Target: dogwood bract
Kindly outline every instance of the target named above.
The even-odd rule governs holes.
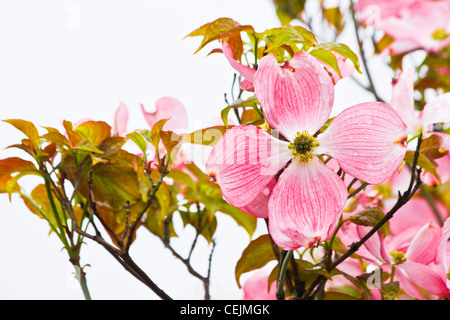
[[[303,51],[295,54],[292,59],[280,65],[272,54],[261,59],[259,67],[254,76],[255,94],[263,109],[265,118],[272,131],[280,134],[279,139],[256,126],[251,125],[237,126],[227,131],[213,148],[206,165],[209,174],[215,177],[227,201],[236,206],[243,207],[252,202],[275,176],[277,181],[270,196],[268,207],[269,230],[275,242],[285,250],[292,250],[328,240],[336,226],[348,196],[347,187],[339,176],[322,162],[319,156],[326,155],[335,158],[342,170],[357,178],[372,184],[382,183],[400,166],[405,154],[406,126],[396,111],[386,104],[375,102],[362,103],[346,109],[337,116],[323,133],[319,131],[328,121],[334,101],[334,86],[329,74],[309,53]]]

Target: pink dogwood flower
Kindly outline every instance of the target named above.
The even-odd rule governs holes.
[[[114,119],[114,123],[112,129],[112,135],[122,137],[126,135],[128,122],[129,114],[128,110],[126,106],[123,102],[120,102],[118,107],[115,113]]]
[[[150,112],[146,111],[143,104],[140,105],[144,118],[148,124],[150,128],[154,126],[159,120],[165,119],[169,119],[164,125],[163,129],[168,131],[172,131],[178,133],[184,132],[188,127],[188,117],[187,112],[183,104],[178,100],[172,97],[163,97],[159,99],[155,102],[156,109],[154,112]]]
[[[394,55],[405,53],[422,48],[428,52],[437,52],[450,44],[450,21],[448,17],[450,16],[450,2],[446,0],[441,1],[425,0],[401,0],[391,1],[383,0],[379,1],[371,0],[360,0],[358,3],[358,10],[361,14],[360,20],[367,25],[373,26],[382,30],[395,40],[382,51]]]
[[[450,123],[450,93],[441,94],[437,97],[425,105],[423,109],[420,113],[416,114],[414,103],[414,80],[416,72],[414,68],[407,68],[399,76],[397,80],[393,82],[392,91],[391,105],[399,114],[404,122],[407,126],[407,133],[412,137],[422,134],[423,139],[427,138],[433,135],[439,136],[442,142],[442,147],[448,151],[450,148],[450,135],[442,132],[433,131],[433,126],[436,124]],[[450,177],[448,169],[450,166],[450,156],[447,155],[434,161],[438,164],[436,170],[440,176],[442,184],[448,181]],[[437,182],[436,178],[432,177],[430,173],[426,173],[424,179],[427,184],[434,184]]]
[[[245,282],[242,287],[244,296],[243,297],[244,300],[276,300],[276,282],[273,282],[269,289],[269,278],[271,270],[266,268],[264,269],[260,269],[254,272]]]
[[[396,235],[383,238],[379,232],[364,243],[364,247],[374,256],[370,260],[380,265],[391,265],[395,264],[396,268],[395,279],[400,282],[400,286],[406,294],[416,299],[424,299],[423,295],[417,287],[424,289],[432,295],[443,298],[448,298],[450,295],[450,288],[448,284],[447,274],[449,273],[447,252],[449,248],[448,243],[448,239],[450,235],[450,219],[447,220],[442,228],[429,222],[420,227],[411,227]],[[356,226],[359,237],[363,237],[366,231],[367,227]]]
[[[269,229],[274,240],[282,249],[291,250],[312,245],[330,238],[348,197],[347,188],[342,179],[318,158],[324,155],[332,156],[346,173],[371,184],[377,184],[386,180],[400,165],[405,154],[406,127],[397,113],[388,105],[375,102],[361,103],[345,110],[335,117],[323,134],[319,131],[329,119],[334,100],[334,85],[326,70],[308,52],[299,52],[282,66],[272,54],[261,59],[259,67],[254,76],[255,94],[263,109],[265,118],[270,127],[281,134],[281,138],[276,138],[260,128],[252,125],[237,126],[227,131],[214,147],[206,164],[207,171],[217,179],[225,199],[236,207],[243,207],[251,203],[276,175],[277,182],[270,196],[268,207]]]

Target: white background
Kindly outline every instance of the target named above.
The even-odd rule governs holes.
[[[107,121],[112,124],[114,112],[122,100],[130,110],[129,129],[147,128],[138,106],[142,102],[150,112],[157,98],[165,96],[175,97],[183,103],[188,110],[190,126],[194,128],[218,116],[225,105],[223,94],[230,91],[233,71],[221,54],[205,55],[218,44],[213,44],[197,54],[193,54],[200,43],[200,38],[182,38],[193,30],[220,17],[229,17],[243,24],[251,24],[258,31],[280,26],[272,3],[268,0],[192,0],[148,1],[58,0],[34,1],[15,0],[0,2],[0,119],[20,118],[30,120],[38,126],[51,126],[60,128],[63,118],[75,122],[83,118]],[[48,224],[29,212],[16,196],[10,204],[7,195],[0,195],[0,299],[83,299],[83,295],[72,275],[73,269],[57,237],[49,234]],[[203,299],[203,287],[161,244],[159,240],[146,230],[138,230],[138,238],[130,252],[138,264],[164,290],[175,299]],[[158,299],[153,293],[127,272],[108,254],[95,243],[88,241],[82,252],[82,264],[91,264],[86,270],[89,288],[93,299]],[[218,214],[219,228],[216,235],[217,247],[213,258],[211,291],[213,299],[239,299],[243,296],[234,279],[234,266],[250,240],[247,233],[226,216]],[[372,96],[362,91],[349,79],[344,79],[336,86],[335,111],[361,102],[373,100]],[[7,123],[0,123],[0,158],[16,155],[16,151],[4,150],[6,146],[17,143],[23,136]],[[193,262],[204,275],[209,249],[202,239]],[[188,227],[184,232],[178,228],[181,238],[172,242],[180,252],[185,253],[193,233]],[[381,75],[379,86],[384,96],[390,96],[390,73]],[[259,225],[258,232],[266,232],[265,225]],[[356,51],[355,43],[347,42],[351,47]],[[24,184],[24,189],[31,191],[29,186]]]

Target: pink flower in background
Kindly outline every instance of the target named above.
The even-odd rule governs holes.
[[[114,116],[114,120],[113,124],[111,128],[111,135],[114,136],[124,137],[127,133],[127,129],[129,114],[127,107],[124,103],[120,101],[119,106],[116,110]],[[79,120],[75,123],[75,127],[85,122],[92,121],[94,121],[92,119],[88,118],[84,118]]]
[[[164,125],[163,130],[172,131],[176,133],[181,133],[188,129],[188,117],[187,112],[184,106],[181,102],[174,98],[170,97],[164,97],[157,100],[155,104],[156,108],[155,112],[147,112],[143,104],[140,105],[144,118],[148,124],[150,128],[154,126],[159,120],[165,119],[169,119]]]
[[[153,112],[146,111],[143,104],[140,105],[142,113],[150,129],[159,121],[165,119],[169,119],[163,126],[163,131],[171,131],[178,134],[184,133],[188,128],[188,123],[187,112],[183,104],[178,100],[172,97],[162,97],[155,102],[156,110]],[[182,152],[178,152],[176,157],[172,163],[171,168],[182,170],[184,167],[184,157]],[[149,144],[148,159],[150,159],[150,164],[154,167],[158,162],[156,150]],[[160,155],[167,153],[161,141],[158,152],[159,151]]]
[[[450,93],[441,94],[437,97],[425,105],[422,111],[418,114],[416,114],[414,103],[414,80],[416,73],[412,67],[403,71],[399,76],[397,80],[393,82],[391,105],[399,114],[404,122],[408,126],[407,131],[410,136],[414,136],[422,133],[422,138],[424,139],[433,135],[439,136],[442,142],[442,147],[448,151],[450,148],[450,135],[445,133],[433,131],[433,124],[450,123]],[[450,177],[449,171],[450,167],[450,155],[434,160],[437,164],[436,170],[441,178],[441,183],[447,182]],[[437,179],[431,174],[427,172],[424,176],[424,182],[428,184],[437,184]]]
[[[244,300],[277,300],[275,295],[276,291],[276,282],[273,282],[269,289],[269,277],[271,270],[269,269],[260,269],[253,273],[245,282],[243,286]]]
[[[372,184],[382,183],[401,165],[405,152],[406,127],[396,112],[389,106],[382,103],[369,102],[350,107],[335,117],[324,133],[317,135],[330,116],[334,98],[334,88],[332,80],[320,63],[306,52],[297,52],[292,59],[281,66],[272,54],[263,58],[254,77],[255,94],[263,109],[267,123],[281,134],[280,140],[255,126],[249,125],[235,127],[227,131],[214,147],[206,165],[208,172],[216,177],[226,200],[239,208],[250,204],[277,174],[282,171],[270,196],[268,207],[269,228],[274,241],[286,251],[313,245],[318,242],[327,240],[334,230],[347,198],[347,188],[340,177],[321,162],[318,156],[324,154],[335,158],[341,168],[350,175]]]
[[[361,14],[360,20],[367,25],[373,26],[382,30],[394,39],[392,43],[384,49],[384,52],[395,55],[419,49],[423,49],[429,52],[437,52],[450,44],[450,1],[444,0],[432,1],[434,0],[404,0],[388,1],[360,0],[358,3],[358,9]]]
[[[379,232],[364,243],[364,247],[373,255],[371,261],[381,265],[390,265],[395,264],[396,270],[395,279],[400,282],[400,286],[405,293],[416,299],[424,299],[424,295],[417,287],[424,289],[429,293],[439,298],[448,298],[450,295],[450,289],[447,278],[448,268],[448,254],[449,246],[448,239],[450,235],[450,219],[447,220],[442,228],[429,222],[421,226],[410,227],[395,235],[383,238]],[[366,234],[368,227],[356,226],[360,239]]]
[[[126,106],[123,102],[120,102],[119,106],[116,111],[115,114],[114,119],[114,123],[112,129],[112,135],[115,136],[125,136],[127,131],[127,126],[128,122],[129,114],[128,110]]]

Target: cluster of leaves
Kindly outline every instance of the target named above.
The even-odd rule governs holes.
[[[297,52],[302,51],[307,51],[312,55],[316,57],[332,68],[340,75],[337,59],[333,52],[338,54],[352,61],[357,71],[361,72],[357,55],[345,44],[333,42],[319,43],[313,33],[309,30],[301,26],[288,24],[281,27],[273,28],[260,32],[255,31],[253,27],[249,25],[242,25],[230,18],[220,18],[212,22],[205,24],[199,28],[190,33],[188,37],[200,36],[204,37],[196,53],[210,43],[217,40],[224,40],[228,42],[232,50],[236,60],[242,61],[242,56],[247,61],[247,65],[257,68],[257,61],[266,55],[270,53],[274,54],[278,61],[281,63],[290,58]],[[242,33],[246,33],[248,40],[243,42]],[[219,49],[214,49],[209,54],[222,51]]]
[[[246,214],[224,201],[219,186],[194,164],[187,164],[181,169],[172,168],[183,139],[193,143],[198,141],[197,133],[193,133],[184,137],[162,129],[167,119],[157,122],[151,130],[144,129],[133,132],[124,137],[113,134],[114,130],[104,121],[87,121],[75,126],[69,121],[63,121],[64,133],[53,127],[44,127],[46,133],[41,134],[33,123],[25,120],[11,119],[6,121],[27,136],[20,143],[8,147],[21,149],[27,155],[23,157],[12,157],[0,160],[0,192],[10,195],[19,194],[30,211],[48,222],[51,229],[61,240],[69,255],[70,261],[82,271],[80,264],[80,250],[85,237],[92,239],[114,252],[101,235],[95,223],[100,223],[119,253],[128,254],[129,248],[136,237],[136,230],[142,226],[160,238],[166,245],[170,245],[170,237],[178,237],[173,224],[173,214],[180,214],[185,227],[190,225],[211,244],[217,227],[216,212],[228,214],[252,236],[256,226],[256,218]],[[21,179],[33,174],[43,179],[28,195],[19,184]],[[126,150],[128,140],[133,142],[142,153],[138,155]],[[148,160],[149,150],[156,150],[156,156]],[[87,232],[90,226],[96,232],[92,235]]]

